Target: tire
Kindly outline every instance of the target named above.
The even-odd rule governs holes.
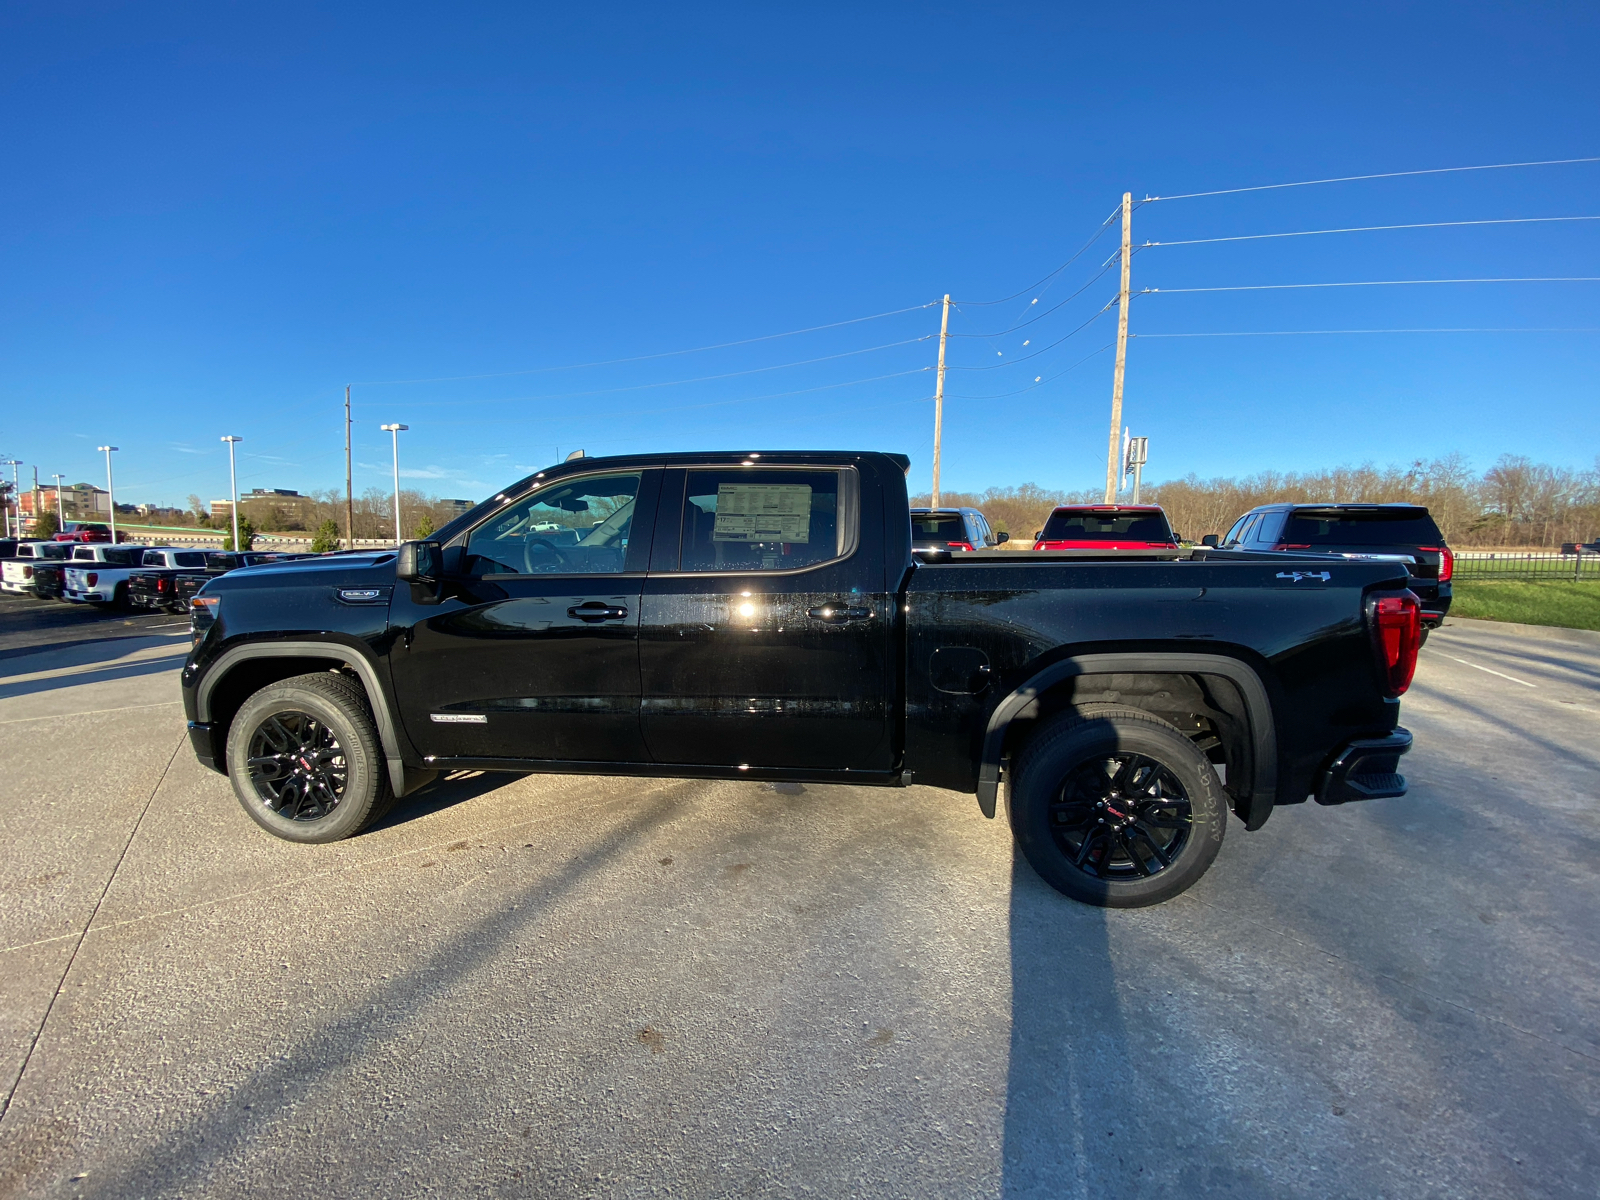
[[[294,677],[262,688],[247,698],[232,720],[227,739],[227,769],[236,797],[253,820],[273,835],[295,842],[324,843],[351,837],[380,818],[394,802],[385,760],[368,699],[360,687],[345,677],[328,671]]]
[[[1228,817],[1225,796],[1212,764],[1175,726],[1141,710],[1110,706],[1088,706],[1058,718],[1038,731],[1015,758],[1007,798],[1008,814],[1018,845],[1034,870],[1055,889],[1076,900],[1101,907],[1140,907],[1163,902],[1187,890],[1206,872],[1220,849]]]

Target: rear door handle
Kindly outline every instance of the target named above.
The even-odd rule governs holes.
[[[625,619],[628,615],[628,609],[620,606],[609,606],[597,601],[591,601],[578,606],[568,607],[567,612],[568,617],[588,622]]]
[[[829,603],[809,609],[807,614],[810,618],[832,624],[843,624],[853,621],[870,620],[874,614],[870,608],[845,605],[841,603]]]

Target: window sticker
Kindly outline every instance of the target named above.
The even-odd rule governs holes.
[[[712,538],[713,542],[780,542],[803,544],[809,543],[812,488],[805,484],[749,484],[723,483],[718,486],[717,504]]]

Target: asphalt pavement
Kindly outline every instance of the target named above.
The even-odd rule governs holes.
[[[331,847],[292,846],[260,832],[188,750],[175,690],[184,641],[169,630],[0,659],[0,1098],[0,1197],[513,1196],[1567,1197],[1595,1195],[1600,1177],[1600,646],[1458,624],[1432,636],[1402,718],[1416,735],[1407,798],[1334,808],[1282,807],[1256,835],[1233,824],[1213,871],[1184,897],[1150,910],[1107,912],[1074,904],[1042,885],[970,798],[923,787],[901,790],[567,777],[461,775],[409,799],[375,832]]]

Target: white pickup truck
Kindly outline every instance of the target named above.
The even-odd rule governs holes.
[[[33,592],[33,568],[36,563],[43,560],[67,560],[74,546],[70,543],[51,541],[26,541],[16,546],[15,555],[0,562],[0,591],[15,594],[28,594]]]
[[[127,582],[130,575],[142,565],[144,553],[152,547],[95,543],[83,544],[74,545],[63,574],[63,598],[75,603],[122,604],[126,602]]]

